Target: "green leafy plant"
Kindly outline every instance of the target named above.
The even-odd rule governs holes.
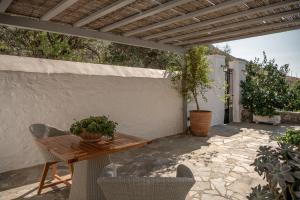
[[[175,86],[181,91],[182,95],[187,97],[189,99],[193,98],[196,104],[198,110],[200,110],[198,99],[199,94],[206,101],[207,99],[205,95],[207,91],[211,86],[212,81],[210,80],[209,75],[210,70],[209,65],[207,58],[208,48],[204,46],[200,46],[198,47],[193,47],[185,54],[184,59],[174,62],[170,63],[167,68],[167,72],[171,75],[172,80]]]
[[[300,80],[299,80],[294,83],[291,84],[289,90],[288,97],[289,95],[289,101],[285,108],[285,110],[292,111],[296,111],[300,112]]]
[[[106,136],[113,137],[116,130],[117,123],[108,119],[108,117],[104,116],[91,116],[91,117],[77,121],[71,125],[70,132],[75,135],[79,135],[83,132],[85,131],[91,133],[100,134],[104,136]]]
[[[288,65],[284,65],[280,67],[276,64],[274,59],[270,60],[267,59],[265,52],[263,52],[264,58],[261,63],[258,58],[253,61],[250,61],[246,66],[246,79],[241,82],[242,93],[241,91],[242,100],[241,101],[245,109],[249,109],[253,113],[257,115],[268,116],[272,116],[277,114],[277,110],[283,109],[289,101],[288,96],[288,89],[289,87],[286,81],[286,76],[289,70]]]
[[[257,157],[252,165],[255,167],[255,171],[269,183],[263,187],[259,186],[252,188],[252,192],[247,198],[253,200],[257,198],[254,197],[261,197],[257,199],[266,199],[287,200],[293,200],[300,199],[300,154],[299,150],[297,146],[286,143],[279,142],[277,147],[265,146],[261,146],[258,151]]]
[[[259,185],[257,186],[253,188],[252,187],[252,192],[246,197],[250,200],[274,200],[275,198],[274,196],[270,191],[267,185],[263,186]]]
[[[286,143],[300,147],[300,130],[290,129],[285,133],[285,134],[278,137],[278,141],[285,143]]]

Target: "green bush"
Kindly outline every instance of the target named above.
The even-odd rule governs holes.
[[[242,91],[241,93],[242,99],[241,101],[244,107],[252,112],[257,115],[268,116],[272,116],[277,114],[277,110],[283,109],[289,101],[288,96],[288,89],[289,87],[286,81],[286,76],[288,72],[288,64],[280,67],[276,64],[274,59],[268,61],[265,52],[264,54],[264,59],[261,63],[258,58],[249,62],[246,66],[246,77],[245,81],[241,81],[241,85]]]
[[[108,117],[104,116],[91,116],[91,117],[77,121],[71,125],[70,132],[75,135],[79,135],[84,131],[86,131],[90,133],[100,134],[106,136],[113,137],[114,134],[116,129],[117,123],[108,119]]]
[[[285,110],[292,111],[296,111],[300,112],[300,80],[298,80],[298,81],[292,84],[289,89],[289,101],[286,107],[285,106]]]
[[[285,134],[277,138],[279,141],[285,143],[294,145],[299,146],[300,146],[300,130],[289,129]]]

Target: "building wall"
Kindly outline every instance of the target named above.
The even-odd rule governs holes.
[[[171,82],[165,75],[163,70],[146,69],[72,62],[30,58],[0,55],[0,119],[1,123],[0,130],[0,172],[12,170],[31,166],[42,163],[42,158],[30,135],[28,128],[32,123],[45,123],[63,130],[67,130],[75,119],[80,119],[94,115],[107,115],[119,123],[118,131],[149,139],[158,138],[182,132],[182,99],[178,92],[174,89]],[[215,98],[209,96],[209,103],[206,104],[207,108],[221,107],[219,102],[215,105],[209,105],[216,103]],[[223,113],[217,113],[218,118],[223,118]],[[212,65],[217,64],[212,61]]]
[[[229,68],[233,69],[232,74],[233,81],[232,82],[232,91],[233,95],[232,99],[233,109],[233,122],[241,122],[242,116],[242,110],[243,108],[241,102],[241,89],[240,85],[241,81],[245,79],[245,70],[246,62],[241,60],[237,60],[229,62]]]

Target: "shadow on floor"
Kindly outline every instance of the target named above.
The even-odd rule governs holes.
[[[3,191],[13,188],[20,187],[24,185],[27,185],[39,182],[43,169],[43,165],[38,165],[32,167],[20,169],[21,170],[15,170],[3,173],[0,174],[0,192]],[[58,164],[58,169],[59,175],[63,176],[67,174],[68,174],[68,168],[62,164]],[[48,180],[51,176],[51,171],[49,171],[48,174],[47,178]]]
[[[44,192],[40,195],[36,195],[37,189],[37,187],[21,195],[16,198],[11,199],[14,200],[24,200],[22,199],[31,200],[64,200],[68,199],[70,188],[64,187],[60,188],[56,187],[53,187],[51,191]]]
[[[119,175],[134,176],[149,176],[174,175],[175,169],[178,163],[191,159],[203,161],[205,162],[216,156],[217,151],[208,151],[208,146],[211,145],[211,140],[215,140],[219,138],[227,138],[234,137],[235,135],[244,131],[255,131],[256,133],[273,136],[283,133],[288,128],[293,127],[293,125],[284,125],[274,126],[261,124],[235,123],[225,125],[221,125],[212,127],[208,137],[202,138],[189,135],[175,135],[154,140],[152,143],[144,147],[130,150],[122,153],[118,153],[111,156],[113,162],[119,165],[118,172]],[[36,191],[40,176],[42,172],[42,166],[36,166],[30,168],[12,171],[0,174],[0,200],[2,200],[1,196],[4,194],[9,194],[8,189],[12,193],[14,198],[3,198],[3,200],[12,199],[28,199],[33,200],[37,199],[66,200],[69,193],[69,188],[63,187],[47,191],[39,196],[36,195]],[[59,166],[59,170],[63,173],[67,171],[67,167]],[[194,151],[197,151],[197,157],[192,158]]]
[[[114,154],[112,157],[113,162],[119,164],[118,173],[122,175],[143,176],[152,176],[154,171],[156,175],[162,175],[166,173],[175,172],[177,164],[191,158],[190,153],[194,151],[202,151],[201,156],[196,158],[209,160],[217,155],[217,151],[209,152],[205,151],[210,144],[210,138],[223,137],[229,138],[245,130],[252,131],[264,135],[268,134],[271,139],[284,132],[288,128],[292,127],[292,125],[282,125],[276,126],[264,124],[238,123],[230,123],[232,124],[212,126],[208,137],[195,137],[191,135],[175,135],[154,140],[151,144],[139,149],[133,149],[123,153]]]

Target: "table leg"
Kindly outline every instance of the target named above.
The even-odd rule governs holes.
[[[98,158],[90,160],[81,161],[74,164],[74,174],[73,172],[71,191],[70,193],[69,200],[105,200],[105,198],[101,190],[99,185],[97,184],[97,180],[100,176],[103,168],[109,164],[110,160],[109,156],[103,156]]]

